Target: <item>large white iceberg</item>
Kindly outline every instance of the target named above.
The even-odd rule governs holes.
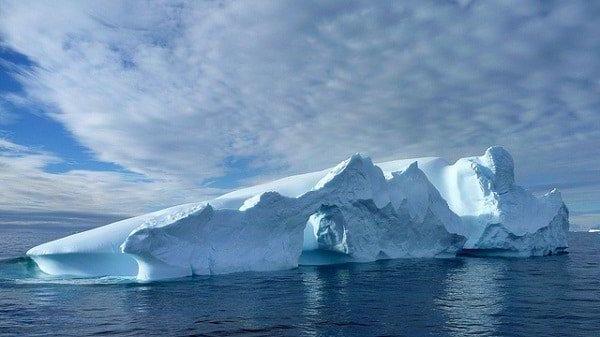
[[[568,229],[568,212],[558,192],[554,191],[539,199],[515,184],[512,158],[504,148],[492,147],[481,157],[462,158],[452,165],[439,158],[422,158],[387,162],[374,165],[368,157],[355,155],[331,169],[284,178],[273,182],[235,191],[212,200],[179,206],[121,221],[34,247],[27,253],[46,274],[85,277],[110,275],[119,276],[134,276],[141,280],[152,280],[192,275],[274,270],[293,268],[300,264],[324,264],[353,261],[360,262],[389,258],[454,256],[460,254],[528,256],[561,253],[566,249],[566,233]]]

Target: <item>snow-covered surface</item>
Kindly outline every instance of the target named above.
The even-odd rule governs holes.
[[[459,159],[454,165],[435,157],[392,161],[374,165],[369,158],[357,154],[328,170],[286,177],[272,182],[234,191],[212,200],[182,205],[121,221],[34,247],[28,253],[43,271],[51,275],[94,276],[135,276],[142,281],[201,274],[215,274],[245,271],[261,271],[293,268],[299,264],[322,264],[352,261],[371,261],[384,258],[453,256],[460,252],[520,256],[545,255],[565,251],[568,226],[568,212],[556,190],[538,199],[514,183],[514,166],[512,158],[504,148],[492,147],[482,156]]]

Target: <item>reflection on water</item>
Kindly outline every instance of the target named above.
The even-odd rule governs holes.
[[[502,283],[505,279],[506,268],[503,260],[495,259],[491,261],[482,259],[466,259],[460,268],[453,269],[445,279],[445,291],[443,297],[436,299],[436,304],[444,313],[447,318],[447,328],[456,336],[467,335],[494,336],[499,322],[498,315],[504,308],[506,298],[505,287]]]
[[[196,277],[178,281],[138,284],[125,280],[40,280],[27,274],[27,260],[0,263],[0,336],[37,335],[49,334],[69,336],[108,335],[153,336],[164,335],[249,336],[366,336],[381,335],[404,336],[595,336],[600,316],[600,235],[581,234],[571,237],[571,255],[526,259],[485,259],[481,258],[388,260],[372,263],[300,268],[288,271],[269,273],[247,273],[207,277]]]
[[[317,336],[317,329],[314,328],[315,324],[319,317],[321,317],[320,310],[323,305],[323,300],[324,284],[316,271],[311,273],[301,273],[301,279],[304,289],[303,293],[304,293],[306,301],[302,308],[303,316],[308,318],[306,322],[302,324],[304,332],[309,336]]]

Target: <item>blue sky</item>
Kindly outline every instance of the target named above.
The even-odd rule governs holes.
[[[115,164],[97,161],[89,150],[79,144],[64,126],[47,115],[44,107],[36,105],[25,105],[13,104],[9,101],[3,101],[3,113],[7,119],[4,123],[1,136],[15,143],[32,148],[44,149],[53,153],[64,160],[50,164],[46,167],[47,172],[57,173],[64,172],[74,169],[109,170],[123,169]],[[0,50],[0,58],[4,61],[0,65],[0,92],[4,95],[26,96],[26,93],[17,75],[21,70],[32,71],[36,65],[24,55],[18,53],[8,47],[4,46]]]
[[[3,1],[0,5],[0,162],[1,172],[0,210],[14,212],[74,212],[112,214],[136,214],[175,204],[206,199],[242,185],[331,166],[356,152],[365,152],[377,160],[440,155],[449,159],[480,154],[490,145],[505,145],[515,157],[518,181],[538,193],[559,186],[577,224],[600,224],[600,21],[600,4],[588,1],[366,1],[344,2],[281,1],[253,3],[236,1],[150,2],[37,2]]]

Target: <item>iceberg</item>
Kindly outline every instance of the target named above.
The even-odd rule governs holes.
[[[249,271],[265,271],[295,268],[300,264],[329,264],[345,262],[366,262],[380,259],[426,257],[453,257],[460,254],[473,255],[526,256],[555,254],[565,251],[568,226],[568,211],[557,190],[538,198],[515,184],[513,159],[504,148],[491,147],[480,157],[462,158],[452,165],[440,158],[419,158],[374,164],[369,157],[357,154],[331,169],[288,177],[268,183],[234,191],[211,200],[177,206],[113,223],[37,246],[27,252],[42,271],[50,275],[84,277],[111,276],[134,277],[142,281],[165,279],[194,275],[207,275]]]

